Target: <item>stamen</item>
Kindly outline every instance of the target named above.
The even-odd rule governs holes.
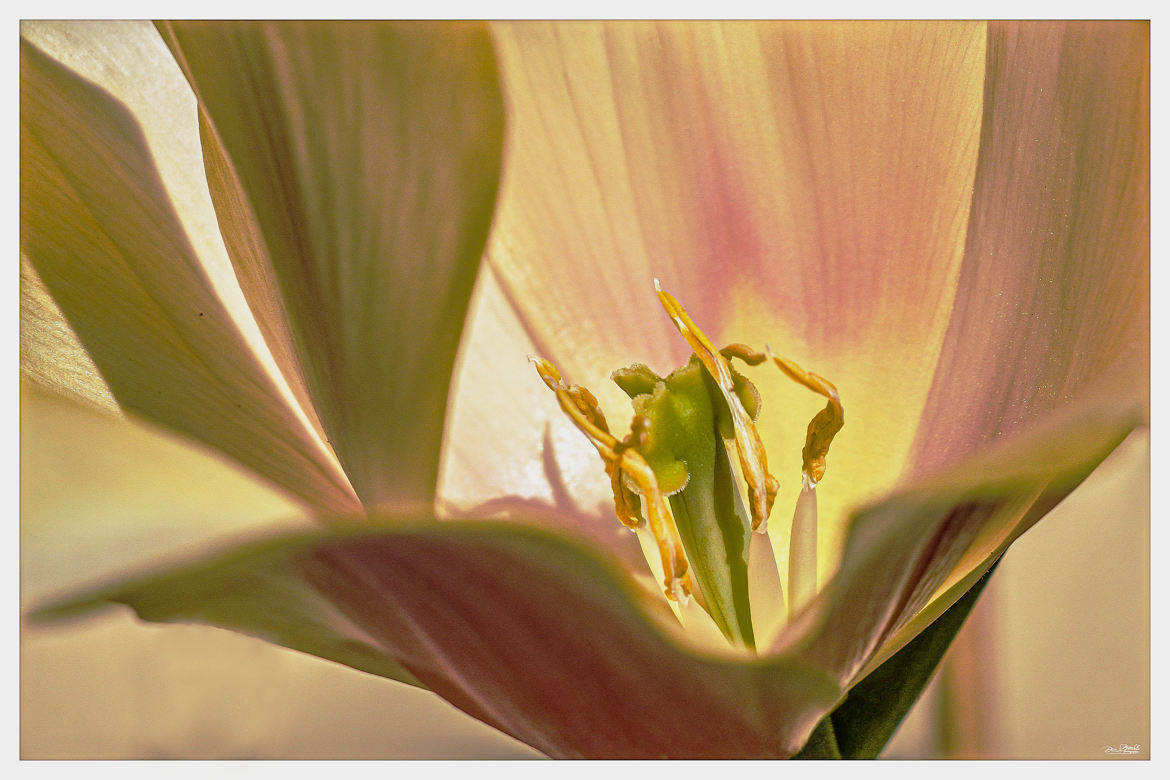
[[[842,429],[844,422],[844,413],[837,389],[831,382],[816,374],[806,372],[793,362],[772,354],[770,348],[765,346],[767,354],[784,374],[794,381],[828,398],[828,403],[825,408],[813,418],[808,427],[805,446],[802,452],[803,465],[802,472],[814,487],[823,478],[825,471],[825,459],[833,438]]]
[[[655,279],[654,284],[662,306],[717,384],[731,412],[740,464],[748,488],[749,506],[752,517],[752,529],[760,533],[766,532],[766,524],[779,484],[767,471],[766,454],[757,429],[736,394],[732,371],[727,359],[695,324],[681,304],[670,294],[662,290],[659,281]]]
[[[641,521],[634,507],[634,495],[625,485],[621,475],[626,475],[637,485],[645,501],[650,529],[657,542],[663,565],[665,591],[668,598],[685,603],[691,591],[687,562],[679,534],[651,468],[635,449],[642,435],[642,425],[636,424],[628,440],[620,442],[609,432],[605,419],[592,393],[582,387],[565,385],[558,370],[549,361],[533,356],[529,356],[546,385],[555,392],[562,409],[577,427],[593,444],[603,459],[613,487],[616,512],[620,521],[629,528],[637,528]]]
[[[734,343],[724,347],[720,352],[726,359],[738,358],[750,366],[757,366],[766,360],[767,356],[763,353],[753,350],[749,347],[741,343]]]
[[[826,456],[833,438],[843,427],[844,415],[837,388],[830,382],[819,375],[807,372],[791,361],[774,355],[769,346],[765,345],[766,354],[788,378],[829,399],[825,409],[818,413],[809,424],[802,456],[802,486],[795,508],[789,546],[789,620],[815,595],[817,588],[818,527],[816,485],[824,477]]]
[[[761,649],[770,647],[786,624],[787,612],[784,593],[771,540],[768,535],[752,534],[748,563],[750,609],[756,648]]]

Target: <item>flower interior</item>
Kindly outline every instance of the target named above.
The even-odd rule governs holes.
[[[556,367],[544,358],[530,358],[547,385],[556,393],[561,408],[600,453],[611,483],[617,520],[633,531],[649,528],[658,550],[667,599],[687,607],[691,595],[731,643],[750,648],[757,647],[756,626],[776,621],[776,614],[752,616],[753,606],[791,618],[817,591],[817,526],[816,487],[825,474],[825,462],[831,441],[844,424],[843,408],[834,384],[788,360],[736,343],[718,350],[671,294],[654,282],[660,302],[694,352],[687,363],[663,378],[641,363],[614,371],[611,378],[631,398],[634,414],[629,434],[619,440],[611,431],[595,396],[585,388],[565,383]],[[767,540],[767,523],[780,484],[768,471],[766,451],[755,424],[761,408],[760,394],[753,383],[732,366],[732,358],[754,367],[769,362],[792,380],[828,398],[827,406],[810,421],[802,456],[801,490],[794,511],[790,541],[787,600],[768,545],[752,544],[753,533]],[[763,577],[749,571],[770,567]],[[738,470],[729,451],[736,451]]]

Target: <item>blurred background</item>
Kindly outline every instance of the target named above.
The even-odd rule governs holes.
[[[99,616],[59,627],[21,626],[21,754],[23,758],[535,758],[536,752],[455,710],[431,694],[228,632],[195,626],[156,626],[140,623],[125,610],[115,608]],[[1140,745],[1139,758],[1149,758],[1149,438],[1143,432],[1130,437],[1086,483],[1011,548],[931,686],[888,747],[886,758],[1117,758],[1106,746]],[[78,472],[62,472],[60,485],[41,484],[36,492],[41,499],[77,486]]]

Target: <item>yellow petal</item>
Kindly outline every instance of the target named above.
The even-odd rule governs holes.
[[[29,380],[113,414],[119,414],[118,405],[101,375],[30,263],[22,255],[20,275],[21,326],[20,331],[21,376]]]
[[[930,478],[919,480],[903,494],[896,494],[887,500],[894,508],[908,500],[910,505],[982,505],[990,509],[951,528],[956,532],[944,537],[921,566],[913,597],[903,604],[886,629],[880,652],[866,663],[865,674],[890,656],[957,600],[990,567],[1017,538],[1040,520],[1084,479],[1129,433],[1143,424],[1145,417],[1145,391],[1137,385],[1120,395],[1107,377],[1080,394],[1075,402],[1031,424],[1015,436],[998,443]]]
[[[227,245],[248,300],[290,383],[311,397],[323,428],[363,503],[369,505],[433,500],[448,385],[463,320],[493,210],[499,170],[503,118],[490,39],[480,26],[364,23],[231,23],[171,23],[161,28],[200,101],[209,180]]]

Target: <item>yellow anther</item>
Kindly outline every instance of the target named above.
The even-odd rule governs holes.
[[[620,521],[629,528],[637,528],[641,521],[635,508],[636,495],[624,484],[623,473],[637,486],[644,500],[650,529],[658,545],[662,561],[666,594],[672,600],[685,601],[691,592],[687,560],[677,528],[659,488],[653,471],[635,448],[639,445],[647,423],[636,419],[631,433],[626,441],[619,441],[609,432],[604,416],[593,394],[583,387],[565,385],[558,370],[549,361],[533,356],[528,356],[543,380],[555,393],[562,409],[579,430],[590,440],[602,457],[614,493],[615,511]]]
[[[825,471],[825,459],[831,442],[844,423],[844,413],[837,389],[831,382],[816,374],[807,372],[791,361],[771,354],[770,347],[765,346],[767,354],[784,374],[794,381],[827,398],[828,402],[824,410],[820,411],[809,424],[804,448],[802,452],[803,465],[802,472],[813,487],[823,478]]]
[[[754,423],[735,393],[733,374],[727,357],[719,351],[693,321],[679,302],[670,294],[662,290],[656,278],[654,282],[660,302],[694,352],[714,379],[726,401],[731,413],[739,459],[748,490],[753,530],[763,533],[777,489],[777,483],[767,470],[766,452]],[[737,349],[743,345],[733,345],[730,349]]]

